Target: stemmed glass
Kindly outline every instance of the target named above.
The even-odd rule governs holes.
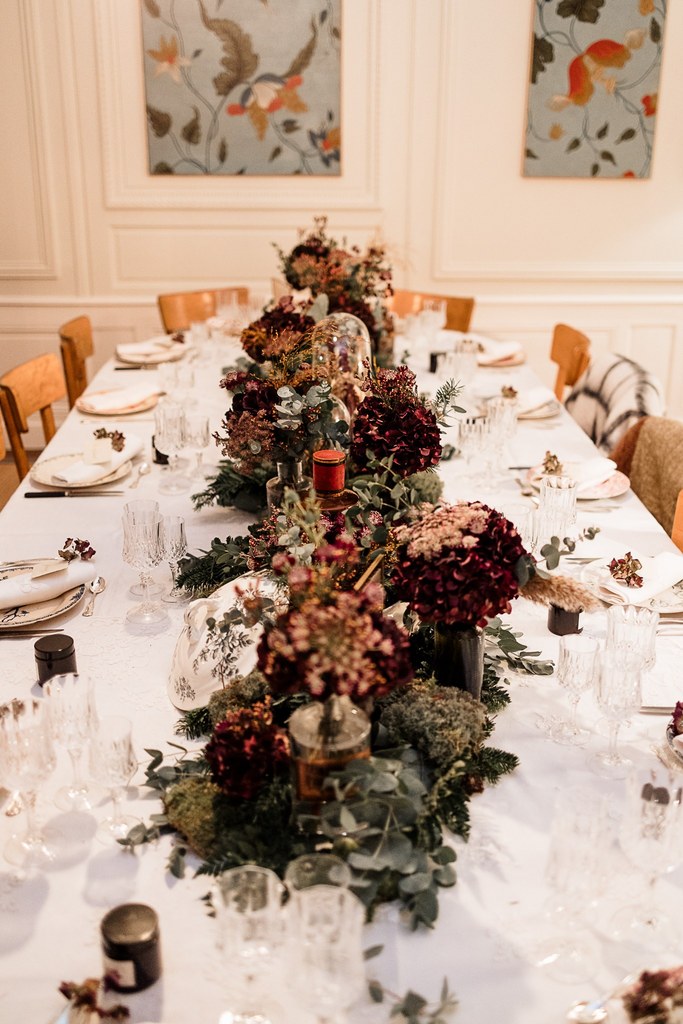
[[[126,556],[126,549],[129,536],[127,529],[127,523],[151,513],[159,513],[159,502],[151,499],[136,499],[128,502],[124,505],[123,528],[123,557],[125,562],[130,561]],[[140,580],[129,588],[130,593],[138,597],[144,595],[144,587],[141,574]],[[154,595],[159,594],[161,590],[160,586],[154,581],[150,581],[149,588],[149,594]]]
[[[151,512],[138,515],[134,520],[124,519],[124,537],[123,556],[125,561],[139,571],[143,590],[143,603],[128,611],[126,618],[127,623],[137,626],[151,626],[165,624],[168,620],[168,613],[157,603],[152,601],[150,594],[151,572],[163,559],[163,546],[162,531],[163,517],[158,513]]]
[[[169,564],[171,572],[171,589],[161,598],[164,602],[172,604],[184,604],[187,598],[183,591],[177,585],[176,578],[178,574],[178,564],[187,552],[187,543],[184,516],[164,516],[163,521],[162,541],[164,557]]]
[[[206,481],[205,470],[202,463],[204,449],[208,448],[210,437],[209,418],[201,413],[186,413],[186,431],[185,438],[187,446],[195,453],[195,463],[192,473],[192,479],[199,480],[202,484]]]
[[[26,832],[22,835],[14,835],[5,846],[4,855],[8,862],[23,868],[44,866],[55,860],[56,852],[37,823],[35,808],[38,787],[53,771],[56,763],[46,701],[16,700],[0,707],[0,778],[5,787],[19,793],[26,815]]]
[[[185,444],[185,411],[181,405],[166,401],[158,404],[155,416],[155,428],[154,443],[158,451],[169,456],[168,470],[159,486],[160,492],[173,494],[184,493],[189,489],[190,480],[179,471],[179,454]]]
[[[589,789],[571,787],[563,790],[557,800],[551,830],[550,846],[546,868],[546,879],[552,893],[550,909],[545,916],[546,932],[534,940],[532,955],[535,962],[561,981],[580,981],[591,977],[599,951],[598,942],[581,918],[581,912],[596,902],[604,886],[612,837],[606,799]]]
[[[359,899],[347,888],[322,884],[295,891],[291,905],[297,956],[301,965],[300,977],[300,999],[315,1013],[318,1024],[342,1024],[346,1019],[346,1011],[362,993],[365,983],[361,935],[365,917],[365,908]]]
[[[551,738],[560,744],[582,745],[587,741],[589,734],[587,730],[579,728],[577,721],[577,708],[582,694],[594,686],[598,666],[599,644],[597,640],[586,635],[571,634],[560,638],[557,674],[560,684],[568,691],[571,710],[570,719],[557,721],[551,730]]]
[[[229,1014],[230,1024],[272,1024],[262,1009],[266,999],[282,976],[286,935],[285,918],[281,904],[283,888],[277,875],[269,870],[252,864],[225,871],[218,879],[214,891],[214,906],[218,928],[219,946],[228,959],[231,972],[237,971],[242,990],[239,994],[249,1008]]]
[[[132,722],[123,716],[114,715],[101,718],[90,748],[90,767],[93,778],[109,790],[113,808],[113,814],[100,822],[96,834],[101,841],[108,842],[124,838],[133,826],[138,823],[138,819],[123,814],[121,810],[123,795],[132,778],[137,766],[132,744]]]
[[[72,673],[53,676],[44,684],[43,693],[47,702],[54,740],[63,744],[69,755],[72,766],[72,783],[57,790],[55,805],[64,810],[90,810],[92,806],[88,786],[83,777],[82,760],[86,745],[97,725],[97,716],[93,687],[90,680],[82,675]]]
[[[635,771],[628,777],[626,788],[626,804],[619,833],[620,843],[629,861],[646,875],[648,886],[642,904],[621,908],[612,919],[611,930],[614,938],[630,941],[649,948],[672,949],[679,944],[680,935],[673,922],[657,904],[655,893],[656,884],[660,876],[675,869],[683,859],[683,789],[680,777],[662,768]]]
[[[617,750],[617,739],[620,726],[639,710],[642,702],[641,693],[641,671],[639,662],[628,652],[609,650],[602,654],[596,680],[596,699],[608,722],[609,728],[609,750],[593,755],[589,762],[591,769],[602,777],[615,779],[624,778],[633,763]]]

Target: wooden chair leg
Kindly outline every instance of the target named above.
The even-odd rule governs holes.
[[[4,389],[0,388],[0,405],[14,459],[20,479],[24,478],[29,473],[29,464],[21,436],[16,423],[16,419],[11,398]]]

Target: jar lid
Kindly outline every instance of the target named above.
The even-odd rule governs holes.
[[[34,646],[35,658],[40,661],[51,661],[57,659],[70,657],[74,652],[75,647],[73,638],[65,634],[56,634],[43,636],[36,640]]]
[[[158,917],[155,911],[147,905],[141,904],[123,904],[114,908],[106,914],[101,923],[101,932],[104,939],[115,945],[125,945],[148,942],[156,938],[158,931]]]
[[[323,449],[313,453],[313,462],[326,465],[340,465],[346,461],[346,454],[342,451],[334,449]]]

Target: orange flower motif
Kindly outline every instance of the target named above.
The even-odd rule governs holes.
[[[639,0],[639,11],[641,15],[645,16],[654,12],[655,7],[654,0]]]
[[[559,140],[565,134],[564,130],[561,125],[557,123],[553,123],[549,130],[549,138],[553,140]]]
[[[627,171],[621,176],[624,178],[635,178],[636,176],[634,172],[632,171]]]
[[[178,43],[176,37],[172,35],[167,41],[165,36],[161,36],[158,50],[147,50],[147,54],[157,61],[157,65],[155,69],[155,77],[165,73],[169,74],[176,83],[180,85],[180,68],[191,65],[191,60],[178,55]]]
[[[644,95],[641,100],[644,108],[644,112],[646,117],[654,116],[657,111],[658,93]]]
[[[593,96],[596,84],[601,84],[608,94],[614,94],[616,87],[616,78],[605,73],[605,68],[621,68],[630,60],[632,51],[641,47],[646,33],[641,29],[633,29],[626,34],[624,44],[608,39],[601,39],[593,43],[581,54],[573,59],[568,66],[568,92],[564,95],[555,95],[547,102],[550,109],[558,111],[565,109],[568,105],[585,106]]]
[[[268,126],[268,115],[282,108],[295,112],[307,111],[307,106],[297,93],[297,88],[302,82],[301,76],[292,76],[286,81],[267,74],[246,88],[242,95],[240,103],[227,105],[226,112],[233,117],[248,113],[259,139],[264,139]]]

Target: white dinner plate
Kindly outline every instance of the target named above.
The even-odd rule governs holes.
[[[135,344],[121,346],[116,349],[116,358],[121,362],[131,365],[141,366],[156,365],[181,360],[189,351],[189,347],[180,341],[165,345],[160,345],[156,351],[144,350],[144,345],[153,345],[153,341],[140,344],[141,351],[135,351]]]
[[[630,488],[630,479],[620,471],[614,471],[608,478],[598,484],[584,489],[577,493],[577,501],[587,501],[618,497],[626,493]],[[528,471],[525,478],[526,482],[540,490],[540,482],[544,475],[542,465],[537,465]],[[571,476],[571,463],[566,464],[567,475]]]
[[[74,608],[82,599],[86,591],[86,585],[82,584],[67,591],[61,595],[44,602],[0,610],[0,630],[20,627],[36,624],[56,617]],[[33,570],[33,563],[13,566],[0,570],[0,581]]]
[[[636,604],[636,607],[647,607],[662,614],[683,612],[683,580],[682,580],[641,604]],[[606,559],[603,563],[599,562],[588,565],[584,568],[581,574],[581,581],[587,585],[602,601],[608,604],[620,603],[616,595],[612,598],[609,591],[600,588],[600,584],[609,580],[611,576],[607,563],[610,560]]]
[[[55,474],[60,472],[77,462],[83,460],[83,453],[71,453],[40,460],[31,468],[30,477],[34,482],[44,485],[62,488],[67,487],[71,489],[85,489],[122,479],[131,472],[132,464],[130,460],[122,464],[115,470],[89,481],[72,483],[67,484],[63,481],[55,479]]]

